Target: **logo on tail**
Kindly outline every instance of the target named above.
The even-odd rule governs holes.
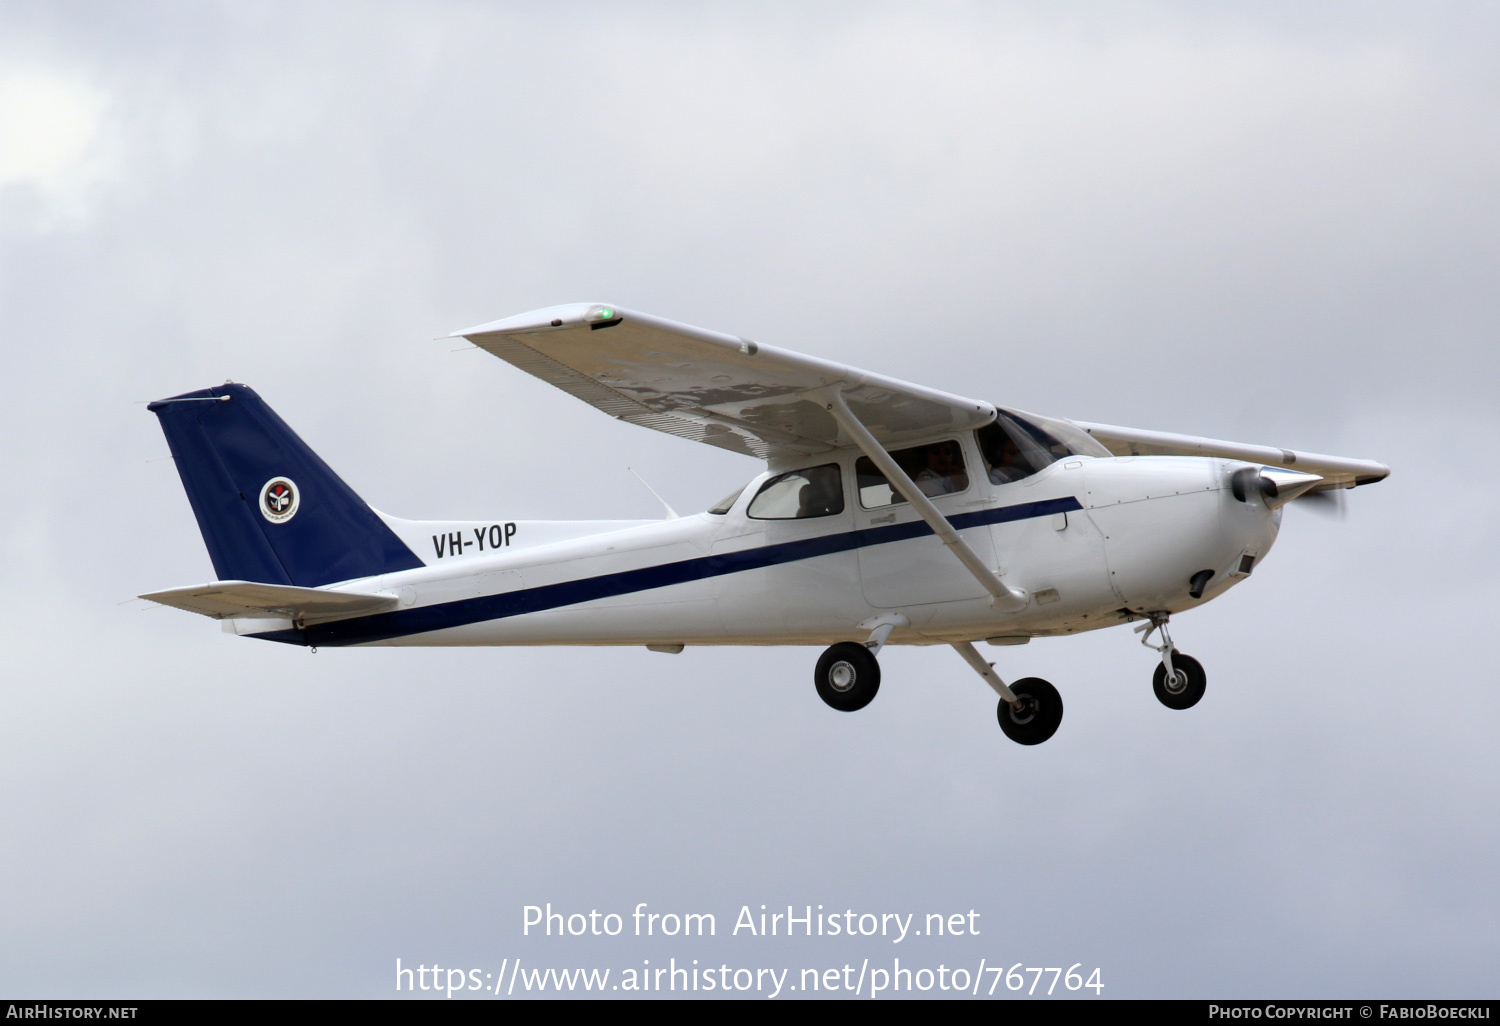
[[[261,489],[259,503],[261,513],[267,521],[278,524],[287,522],[296,514],[299,504],[299,494],[295,483],[285,477],[276,477],[269,480]]]

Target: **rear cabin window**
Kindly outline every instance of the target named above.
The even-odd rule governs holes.
[[[835,515],[844,512],[844,498],[840,470],[838,464],[828,464],[781,474],[767,481],[759,490],[749,505],[747,515],[752,519],[775,520],[802,519]]]
[[[932,497],[963,492],[970,486],[960,444],[955,439],[941,442],[894,451],[890,454],[897,464],[927,497]],[[871,509],[907,502],[905,498],[889,484],[885,476],[868,457],[860,457],[855,468],[861,507]]]

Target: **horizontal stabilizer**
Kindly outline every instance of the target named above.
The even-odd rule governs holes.
[[[214,618],[289,619],[294,621],[319,620],[379,612],[393,608],[399,603],[396,596],[331,592],[318,589],[240,581],[218,581],[202,585],[181,587],[139,596],[144,599]]]

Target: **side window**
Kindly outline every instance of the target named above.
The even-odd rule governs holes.
[[[976,431],[976,441],[986,466],[990,484],[1004,484],[1023,479],[1052,461],[1048,460],[1037,464],[1028,457],[1015,437],[1019,432],[1006,430],[1000,419]]]
[[[960,445],[955,439],[891,452],[892,458],[926,496],[932,497],[965,491],[970,485]],[[868,509],[907,502],[891,485],[884,475],[867,456],[856,461],[856,474],[861,506]]]
[[[844,499],[839,466],[834,463],[778,475],[766,482],[760,489],[748,507],[747,514],[750,518],[768,520],[801,519],[834,515],[844,512]]]

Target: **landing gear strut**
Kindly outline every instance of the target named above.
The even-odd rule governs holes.
[[[1137,628],[1138,632],[1143,631],[1142,644],[1161,653],[1162,661],[1156,668],[1153,679],[1153,690],[1159,701],[1170,709],[1183,710],[1192,707],[1203,697],[1206,687],[1206,674],[1199,662],[1192,657],[1177,651],[1167,629],[1168,617],[1162,614],[1152,616],[1149,623]],[[1162,644],[1156,645],[1150,642],[1151,635],[1157,631],[1161,634]]]

